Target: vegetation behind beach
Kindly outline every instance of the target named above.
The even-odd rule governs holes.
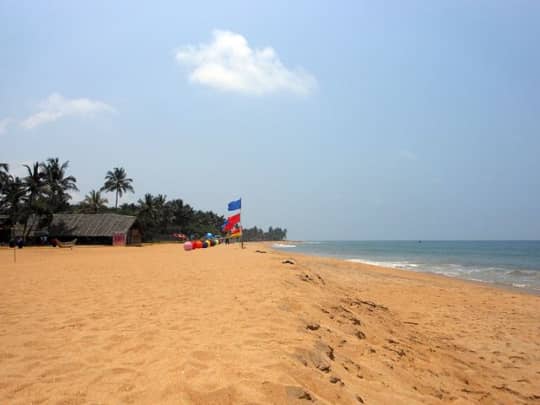
[[[189,237],[199,237],[207,233],[222,234],[221,227],[225,221],[225,217],[214,212],[199,210],[179,198],[168,200],[166,195],[147,193],[135,203],[121,203],[122,197],[127,193],[134,193],[134,180],[129,178],[125,169],[116,167],[106,173],[103,186],[89,192],[81,202],[72,202],[72,193],[78,191],[76,177],[68,173],[69,161],[61,162],[59,158],[50,158],[43,162],[36,162],[31,165],[24,165],[27,174],[21,178],[11,174],[8,164],[0,163],[0,213],[13,225],[18,223],[23,225],[23,237],[27,240],[32,230],[28,219],[37,215],[40,219],[38,226],[44,229],[51,221],[54,213],[115,213],[136,216],[144,232],[144,241],[173,240],[174,233],[182,233]],[[269,227],[268,232],[256,226],[244,230],[245,240],[281,240],[286,238],[287,230],[277,227]],[[104,194],[108,192],[114,194],[114,206],[108,206],[109,201]]]

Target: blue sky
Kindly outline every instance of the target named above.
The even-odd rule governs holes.
[[[121,165],[134,180],[135,193],[123,201],[135,201],[147,192],[183,199],[196,207],[226,214],[226,202],[241,196],[244,204],[243,221],[246,226],[284,226],[292,239],[540,239],[540,1],[434,1],[267,2],[196,2],[155,2],[137,5],[132,2],[0,1],[0,161],[9,162],[14,172],[21,172],[19,164],[54,157],[70,161],[70,172],[77,177],[81,195],[101,186],[106,171]]]

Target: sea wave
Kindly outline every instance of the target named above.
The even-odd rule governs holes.
[[[506,273],[508,276],[517,277],[525,277],[540,278],[540,271],[524,270],[513,270]]]
[[[500,283],[512,286],[518,288],[522,288],[538,290],[538,280],[540,277],[540,272],[532,270],[520,270],[497,267],[472,267],[451,263],[434,265],[425,263],[423,264],[400,261],[377,261],[358,258],[345,259],[346,262],[358,263],[418,272],[434,273],[454,278],[460,278],[483,283]]]
[[[405,269],[414,270],[418,268],[418,264],[405,262],[396,262],[378,261],[374,261],[370,260],[353,258],[354,259],[347,259],[344,261],[355,263],[359,263],[377,266],[394,268],[401,269]]]
[[[540,242],[492,242],[434,241],[420,244],[404,241],[281,241],[276,247],[291,251],[335,258],[348,261],[397,269],[399,270],[438,274],[454,278],[460,278],[504,285],[520,288],[536,290],[540,289],[540,259],[539,253]],[[290,249],[293,242],[296,249]]]
[[[271,245],[275,248],[295,248],[298,246],[291,244],[283,244],[278,243]]]

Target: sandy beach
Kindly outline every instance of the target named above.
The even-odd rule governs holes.
[[[249,243],[244,251],[237,246],[222,246],[185,253],[180,244],[148,245],[140,248],[78,247],[72,249],[28,248],[17,251],[17,263],[12,263],[12,250],[0,249],[0,404],[272,404],[303,403],[340,404],[470,404],[540,404],[540,297],[437,276],[272,251],[268,245]]]

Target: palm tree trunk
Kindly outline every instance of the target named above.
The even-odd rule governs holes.
[[[23,230],[22,234],[23,242],[26,242],[26,236],[27,230],[28,218],[27,218],[24,223]]]
[[[116,196],[115,209],[117,209],[118,201],[118,191],[116,191]]]

